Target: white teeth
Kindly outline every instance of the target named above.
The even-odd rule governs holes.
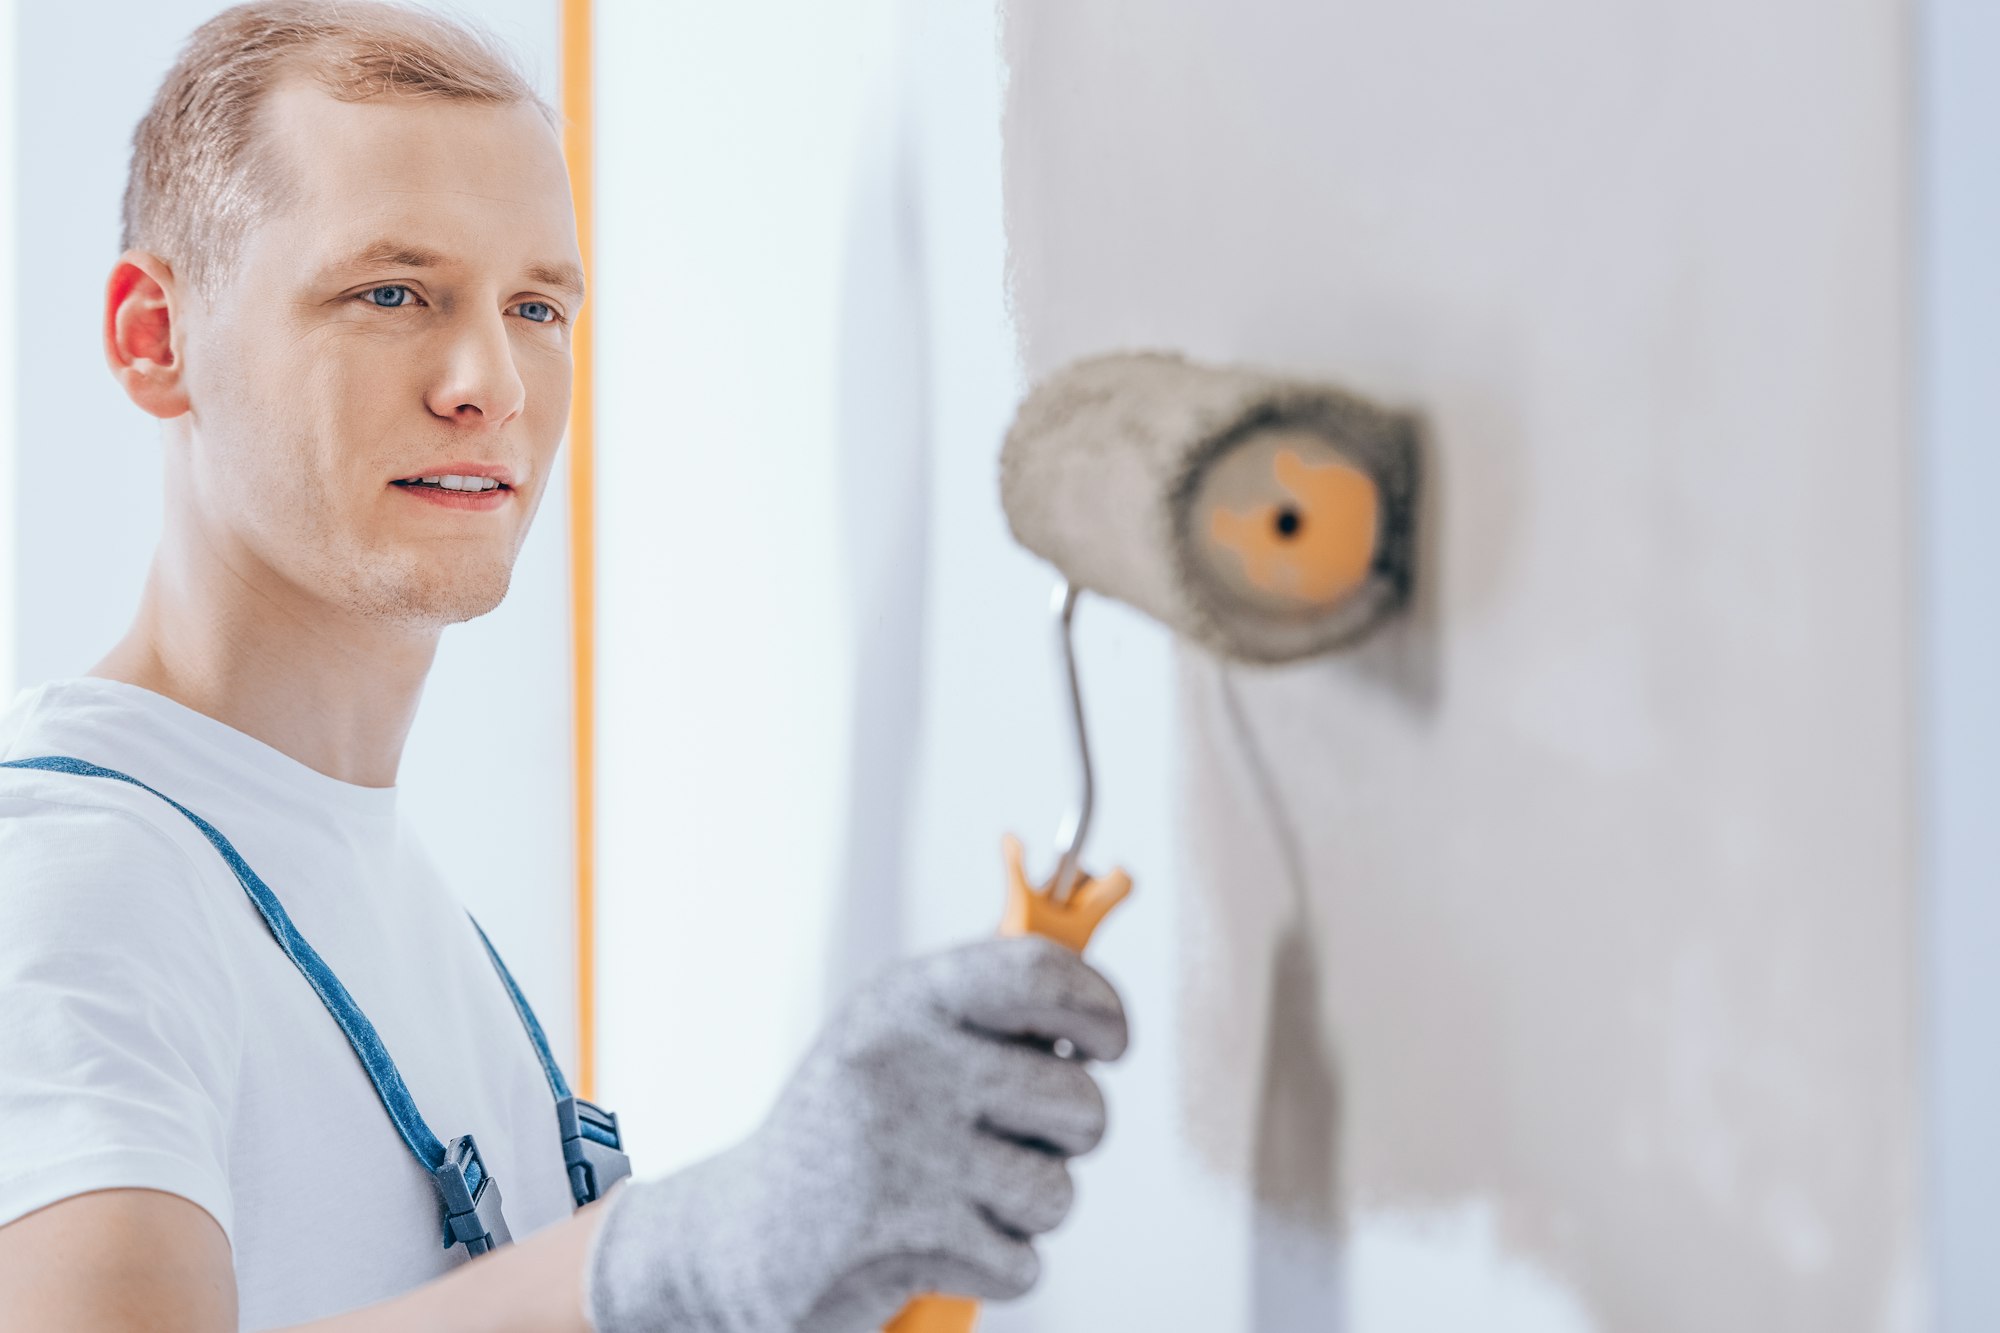
[[[449,490],[468,492],[484,492],[500,488],[501,483],[490,477],[468,476],[446,474],[420,477],[409,479],[411,483],[426,484]]]

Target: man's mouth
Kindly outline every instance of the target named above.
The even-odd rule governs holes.
[[[398,480],[391,484],[410,489],[428,489],[475,493],[507,488],[502,483],[493,477],[445,474]]]

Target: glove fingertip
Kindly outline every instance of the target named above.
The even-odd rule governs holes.
[[[981,1275],[974,1284],[968,1284],[967,1294],[987,1301],[1006,1301],[1018,1299],[1033,1289],[1041,1275],[1041,1260],[1032,1243],[1023,1240],[1007,1242],[982,1270]]]

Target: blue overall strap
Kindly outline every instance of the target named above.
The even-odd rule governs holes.
[[[126,774],[74,758],[53,756],[0,763],[0,767],[53,772],[120,781],[154,794],[187,818],[221,855],[257,909],[278,944],[312,986],[358,1056],[385,1109],[410,1152],[431,1176],[446,1204],[445,1246],[461,1240],[474,1255],[508,1240],[496,1184],[486,1173],[471,1136],[459,1136],[447,1146],[429,1129],[376,1030],[326,963],[300,934],[277,898],[220,831],[171,797]]]
[[[468,916],[476,930],[493,966],[504,983],[516,1011],[534,1046],[554,1098],[559,1101],[570,1096],[570,1091],[553,1055],[544,1031],[526,998],[482,927],[468,910]]]
[[[630,1175],[629,1157],[624,1153],[616,1115],[572,1094],[552,1053],[544,1031],[526,997],[481,926],[468,912],[494,967],[506,987],[516,1011],[535,1048],[556,1103],[560,1137],[573,1196],[578,1207],[604,1196],[613,1184]]]

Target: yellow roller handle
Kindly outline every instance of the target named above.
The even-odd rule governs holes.
[[[1081,953],[1103,918],[1131,892],[1131,879],[1120,868],[1101,878],[1081,876],[1066,901],[1057,901],[1048,885],[1038,889],[1029,882],[1024,868],[1021,842],[1011,835],[1003,839],[1002,848],[1008,874],[1007,900],[999,932],[1003,936],[1042,935]],[[934,1294],[916,1298],[884,1328],[884,1333],[972,1333],[978,1320],[979,1302],[967,1298]]]
[[[973,1333],[978,1320],[980,1305],[978,1301],[968,1298],[939,1295],[929,1295],[915,1298],[893,1319],[884,1327],[884,1333]]]

